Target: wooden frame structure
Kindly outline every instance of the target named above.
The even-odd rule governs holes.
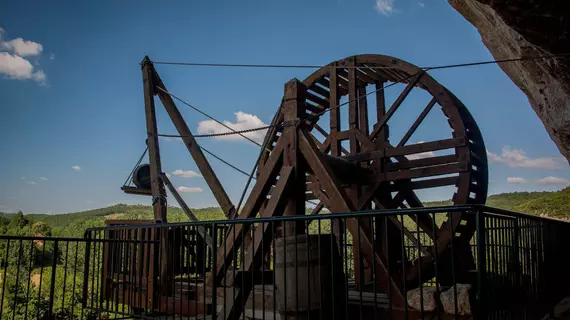
[[[148,57],[143,60],[142,65],[150,165],[151,191],[156,222],[167,223],[166,210],[165,183],[192,219],[192,214],[161,169],[154,100],[154,95],[158,96],[227,218],[241,218],[304,215],[306,199],[319,200],[312,213],[317,215],[324,207],[333,212],[348,212],[382,208],[388,209],[423,206],[416,190],[443,187],[454,188],[452,200],[456,204],[485,204],[488,183],[486,150],[480,131],[468,110],[453,94],[420,68],[396,58],[378,55],[359,55],[336,61],[316,71],[303,81],[293,79],[286,84],[284,98],[265,139],[264,146],[258,165],[257,180],[239,215],[201,150]],[[444,261],[455,258],[459,265],[454,276],[456,281],[466,278],[474,263],[468,243],[475,233],[476,221],[468,215],[456,213],[448,215],[448,220],[437,226],[430,216],[411,215],[410,220],[432,240],[433,245],[422,248],[422,255],[412,261],[403,261],[403,272],[387,272],[401,254],[392,248],[402,248],[401,232],[414,244],[420,241],[399,219],[372,222],[366,219],[347,219],[346,226],[333,225],[333,232],[338,235],[345,226],[355,240],[355,249],[362,254],[365,273],[356,277],[357,288],[372,279],[376,287],[391,295],[394,308],[405,305],[405,288],[418,287],[420,279],[430,279],[435,272],[435,256]],[[232,224],[225,242],[225,249],[216,258],[217,264],[208,279],[209,283],[230,279],[226,273],[237,250],[246,249],[240,272],[252,275],[260,270],[272,242],[269,224],[251,231],[248,224]],[[390,141],[390,123],[415,88],[430,96],[430,100],[396,144]],[[436,105],[449,124],[449,138],[407,144]],[[226,319],[237,318],[243,311],[242,299],[247,299],[252,289],[252,283],[241,283],[232,301],[226,301],[225,312]],[[388,108],[385,91],[388,84],[401,84],[405,87]],[[290,222],[284,225],[284,236],[290,236],[305,233],[304,224]],[[161,293],[169,294],[170,271],[162,260]],[[443,285],[453,280],[446,277],[446,269],[438,273]],[[341,106],[347,104],[348,111],[344,124],[341,115]],[[384,236],[374,238],[372,229],[385,231]],[[449,245],[453,240],[456,248],[450,256]],[[374,123],[370,122],[372,112],[376,113]],[[369,103],[370,96],[374,97],[374,104]],[[161,245],[166,245],[166,239],[161,239]]]

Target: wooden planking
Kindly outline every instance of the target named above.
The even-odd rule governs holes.
[[[405,169],[425,167],[434,166],[453,163],[459,162],[457,155],[453,154],[452,155],[438,156],[410,160],[405,162],[393,162],[385,164],[386,171],[392,171]]]
[[[376,97],[376,107],[377,123],[374,124],[374,130],[385,116],[386,112],[385,98],[384,81],[377,81],[375,83],[376,93],[375,91]],[[386,141],[388,139],[389,125],[385,123],[384,128],[380,129],[376,137],[382,141]]]
[[[367,74],[364,70],[359,68],[358,70],[357,68],[357,74],[358,78],[362,80],[364,82],[364,86],[365,86],[376,81],[378,77],[376,75],[374,78]]]
[[[405,170],[388,172],[384,173],[385,180],[392,181],[408,179],[419,178],[446,174],[459,173],[467,171],[465,164],[459,163],[452,163],[454,164],[449,164],[433,167],[417,168]]]
[[[330,92],[326,89],[319,85],[315,84],[312,85],[312,86],[307,89],[311,91],[312,91],[322,96],[328,100],[330,96]]]
[[[323,107],[323,109],[325,109],[329,107],[329,100],[327,99],[321,98],[315,95],[310,92],[306,92],[306,96],[307,100],[309,100]]]
[[[309,110],[310,111],[314,114],[317,114],[322,112],[326,109],[322,107],[317,105],[312,104],[308,102],[308,103],[305,104],[305,109]]]
[[[412,190],[431,188],[454,185],[459,181],[457,176],[452,177],[437,178],[431,179],[427,179],[418,181],[414,181],[404,184],[406,185],[399,184],[395,184],[390,187],[391,192],[397,191],[405,189],[414,189]]]
[[[338,69],[338,75],[346,79],[350,82],[350,73],[353,69],[354,70],[356,77],[356,81],[357,87],[363,87],[367,85],[366,81],[363,81],[357,77],[363,74],[359,72],[357,68],[349,68],[348,70],[346,69]],[[349,85],[348,83],[345,85]]]
[[[136,187],[123,186],[122,188],[121,186],[121,190],[128,194],[139,195],[152,196],[152,190],[148,189],[144,189]]]
[[[385,157],[394,157],[427,152],[462,147],[466,145],[466,140],[462,137],[454,138],[429,142],[415,144],[406,146],[386,148],[385,151]]]

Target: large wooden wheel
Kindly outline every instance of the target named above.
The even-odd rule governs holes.
[[[423,207],[425,190],[438,189],[448,193],[454,204],[482,204],[486,202],[488,180],[486,151],[480,130],[466,107],[450,92],[421,69],[409,63],[392,57],[379,55],[358,55],[336,61],[310,75],[303,82],[307,89],[306,105],[307,121],[310,134],[335,171],[357,209]],[[408,241],[417,244],[420,240],[399,219],[390,219],[384,227],[379,221],[374,227],[394,234],[390,247],[399,249],[383,248],[404,276],[408,289],[432,278],[435,258],[449,259],[450,243],[455,243],[456,277],[472,268],[473,261],[471,252],[467,245],[474,235],[476,225],[472,215],[455,213],[447,215],[447,220],[443,223],[432,221],[432,216],[420,215],[409,217],[428,239],[428,246],[424,241],[420,260],[411,253],[402,264],[396,264],[397,259],[401,261],[400,232],[405,229]],[[315,212],[324,207],[330,208],[327,192],[309,172],[306,187],[308,199],[314,199],[319,202]],[[280,136],[279,129],[269,131],[265,142],[268,149],[273,148]],[[283,114],[279,112],[273,122],[278,124],[283,122]],[[268,152],[260,158],[260,171],[268,156]],[[421,124],[425,122],[433,122],[428,126]],[[349,170],[351,165],[359,170]]]

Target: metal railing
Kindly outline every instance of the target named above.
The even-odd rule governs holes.
[[[480,206],[456,206],[287,217],[164,224],[118,226],[87,229],[84,239],[0,237],[0,255],[2,270],[2,319],[157,319],[180,319],[214,317],[229,319],[375,319],[418,318],[537,319],[551,311],[554,305],[567,295],[570,287],[569,258],[566,247],[570,242],[570,223]],[[469,226],[459,226],[450,241],[433,241],[434,234],[442,236],[459,212],[477,225],[466,241],[460,234]],[[298,235],[284,237],[283,233]]]
[[[0,309],[1,319],[83,319],[87,317],[86,311],[82,306],[85,255],[87,243],[84,239],[70,238],[38,237],[8,236],[0,236]]]

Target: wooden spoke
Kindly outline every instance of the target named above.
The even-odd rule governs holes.
[[[313,209],[310,214],[310,215],[314,215],[320,213],[324,207],[324,206],[323,202],[319,202]]]
[[[419,81],[423,75],[423,71],[412,78],[412,81],[410,81],[404,90],[388,110],[382,119],[378,123],[374,130],[370,136],[371,140],[374,140],[379,132],[393,115],[402,103]]]
[[[419,126],[436,103],[436,99],[432,97],[432,99],[424,109],[422,112],[406,133],[398,144],[397,146],[399,147],[404,146],[417,129]]]

